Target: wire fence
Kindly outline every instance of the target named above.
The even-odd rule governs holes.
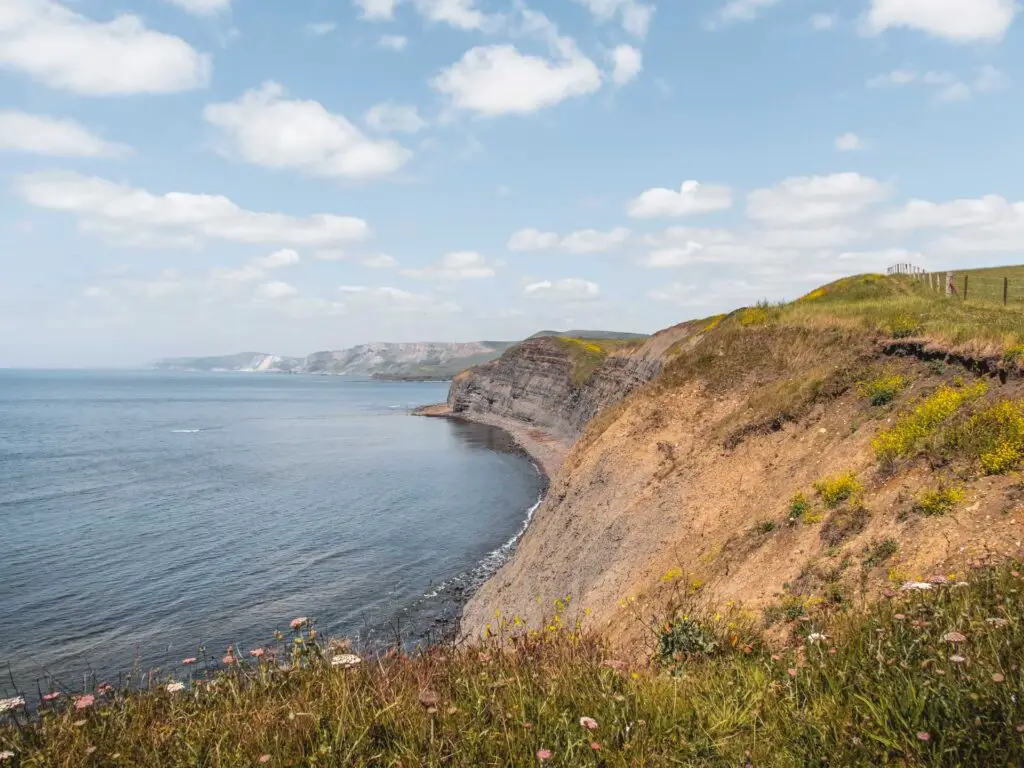
[[[928,272],[912,264],[896,264],[887,269],[887,275],[906,275],[923,283],[934,291],[950,298],[965,300],[1004,304],[1024,304],[1024,276],[1012,276],[994,271],[988,274],[986,270],[963,272]]]

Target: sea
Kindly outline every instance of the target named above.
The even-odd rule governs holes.
[[[487,426],[413,416],[412,408],[446,399],[445,383],[406,383],[286,374],[43,371],[0,370],[0,693],[81,690],[102,682],[131,686],[146,678],[180,675],[183,658],[200,659],[190,672],[214,667],[230,644],[241,655],[268,644],[297,617],[310,617],[323,634],[350,638],[357,648],[410,647],[444,638],[468,595],[506,559],[537,504],[544,479],[504,432]]]

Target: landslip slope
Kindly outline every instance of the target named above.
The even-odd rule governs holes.
[[[942,300],[909,280],[867,276],[839,282],[784,307],[759,307],[679,326],[605,355],[582,383],[575,376],[571,340],[534,339],[508,351],[500,359],[460,375],[452,384],[448,407],[455,415],[526,427],[571,446],[514,557],[474,596],[464,611],[463,632],[474,637],[496,625],[496,610],[538,628],[552,614],[553,601],[571,596],[573,609],[623,647],[639,650],[651,638],[646,625],[680,599],[710,611],[736,605],[768,626],[780,616],[795,619],[814,606],[848,603],[940,575],[955,578],[974,562],[1021,551],[1024,492],[1012,472],[1024,461],[1024,390],[1017,362],[1024,354],[1024,313]],[[1006,452],[1002,465],[991,456]]]

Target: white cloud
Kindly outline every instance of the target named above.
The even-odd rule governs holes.
[[[922,253],[902,248],[887,248],[873,251],[841,252],[838,257],[838,261],[847,263],[850,273],[859,272],[880,272],[896,263],[910,263],[919,266],[924,266],[927,260]]]
[[[398,266],[398,261],[391,256],[386,254],[374,254],[362,258],[360,261],[361,265],[365,267],[378,269],[391,268]]]
[[[462,30],[474,30],[483,28],[488,20],[486,15],[479,11],[475,6],[475,0],[414,0],[417,11],[429,21],[445,23]]]
[[[907,85],[916,81],[918,76],[915,71],[904,69],[897,69],[885,74],[879,75],[872,78],[867,81],[867,88],[877,88]]]
[[[527,297],[552,299],[566,301],[581,301],[597,299],[600,295],[600,290],[598,284],[579,278],[566,278],[561,280],[536,282],[525,286],[524,293]]]
[[[975,90],[983,92],[987,92],[1001,90],[1007,87],[1009,83],[1009,79],[1003,72],[992,66],[987,65],[980,68],[976,76],[974,83]]]
[[[941,103],[950,103],[970,100],[972,93],[971,88],[951,73],[930,71],[923,76],[923,83],[936,87],[934,100]]]
[[[353,0],[353,5],[361,10],[361,14],[364,19],[371,20],[391,20],[394,16],[394,10],[398,3],[398,0]]]
[[[702,260],[701,255],[704,250],[704,246],[697,242],[690,242],[681,247],[659,249],[651,252],[640,262],[645,266],[652,268],[671,268],[689,265]]]
[[[331,248],[329,249],[320,249],[314,252],[314,256],[318,261],[339,262],[347,259],[347,255],[345,251],[337,248]]]
[[[747,214],[750,218],[776,226],[803,225],[842,219],[861,213],[872,205],[887,198],[889,194],[888,185],[857,173],[848,172],[828,176],[792,177],[771,188],[755,190],[748,195]]]
[[[108,142],[95,135],[77,122],[12,110],[0,111],[0,150],[13,150],[51,156],[72,157],[117,157],[132,153],[132,149],[124,145]]]
[[[636,78],[642,70],[642,53],[637,49],[628,45],[620,45],[613,50],[611,56],[613,64],[612,80],[617,85],[624,85]]]
[[[434,78],[430,84],[439,92],[447,96],[453,107],[474,112],[487,117],[509,114],[528,114],[555,105],[569,98],[587,95],[598,91],[602,85],[602,76],[597,66],[581,52],[573,39],[558,35],[556,27],[542,14],[523,10],[527,30],[544,35],[551,48],[552,59],[521,53],[515,46],[507,44],[477,47],[466,52],[460,60]]]
[[[359,218],[322,214],[299,218],[284,214],[255,212],[241,208],[226,197],[176,192],[160,195],[100,178],[64,172],[47,172],[22,176],[16,180],[16,190],[27,202],[38,207],[74,214],[83,229],[105,233],[122,242],[148,242],[189,244],[204,238],[251,244],[266,243],[319,247],[366,239],[370,233],[367,223]]]
[[[678,282],[666,285],[648,292],[648,297],[655,301],[675,302],[675,303],[691,301],[697,294],[697,286],[693,284],[686,284]]]
[[[535,251],[557,249],[572,254],[582,254],[606,252],[622,245],[630,238],[631,230],[622,227],[606,232],[591,229],[574,232],[564,237],[552,232],[545,233],[535,229],[524,229],[513,234],[506,247],[513,251]]]
[[[835,146],[838,151],[849,152],[863,150],[866,145],[861,137],[854,133],[850,132],[842,135],[835,139]]]
[[[251,262],[237,269],[229,270],[213,270],[212,277],[216,280],[221,280],[238,283],[252,282],[266,277],[267,272],[295,265],[300,261],[299,253],[290,249],[282,249],[266,256],[255,259]]]
[[[644,38],[647,34],[654,12],[654,7],[634,0],[575,0],[580,4],[586,7],[600,23],[612,20],[616,15],[620,15],[623,28],[629,33],[639,38]]]
[[[271,283],[262,284],[257,287],[255,293],[255,297],[259,299],[272,301],[297,295],[298,291],[295,287],[287,283],[281,282],[269,282]]]
[[[559,234],[551,232],[546,233],[532,228],[518,231],[509,239],[507,246],[510,251],[537,251],[556,247],[560,240]]]
[[[1016,0],[873,0],[867,21],[872,32],[877,33],[896,27],[915,29],[959,43],[980,40],[1000,40],[1006,33],[1019,9]]]
[[[770,8],[778,4],[782,0],[730,0],[717,15],[719,22],[724,23],[747,21],[752,21],[765,9]]]
[[[813,29],[817,31],[826,31],[831,30],[836,26],[837,18],[834,14],[820,13],[815,13],[810,18],[810,23]]]
[[[919,199],[911,200],[898,210],[879,217],[879,223],[883,228],[895,230],[909,230],[935,228],[960,228],[983,227],[1005,223],[1015,223],[1024,221],[1024,203],[1011,203],[1001,196],[990,195],[977,199],[961,199],[941,204]]]
[[[167,0],[171,3],[194,15],[205,16],[212,16],[230,10],[231,6],[231,0]]]
[[[370,127],[379,132],[394,132],[417,133],[428,125],[420,116],[416,107],[411,105],[399,105],[392,102],[384,102],[371,107],[364,116],[365,123]]]
[[[477,279],[493,277],[495,273],[494,269],[481,254],[473,251],[461,251],[446,254],[435,264],[425,268],[401,270],[405,277],[450,280]]]
[[[292,168],[314,176],[366,179],[390,174],[402,168],[412,153],[394,141],[369,139],[345,117],[328,112],[318,101],[285,100],[285,90],[277,83],[267,82],[258,89],[248,91],[236,101],[208,105],[203,112],[205,120],[220,130],[233,152],[249,163],[274,168]]]
[[[327,35],[336,30],[337,26],[336,22],[314,22],[306,25],[305,29],[307,33],[317,36],[322,36]]]
[[[277,269],[297,264],[300,260],[300,256],[295,250],[289,249],[282,249],[272,253],[267,256],[255,259],[254,264],[262,269]]]
[[[378,46],[395,51],[402,51],[407,47],[408,41],[407,37],[400,35],[382,35],[378,42]]]
[[[0,13],[0,66],[24,72],[49,86],[88,96],[104,96],[143,93],[171,93],[205,87],[210,80],[211,62],[209,55],[201,54],[180,38],[148,29],[139,17],[127,14],[118,16],[109,22],[97,22],[52,0],[4,0]]]
[[[669,189],[655,188],[646,191],[628,204],[628,215],[633,218],[646,219],[688,216],[726,210],[732,206],[732,194],[730,188],[722,186],[703,185],[696,181],[690,180],[684,182],[678,192]]]

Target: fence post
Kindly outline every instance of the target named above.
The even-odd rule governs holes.
[[[964,279],[964,290],[963,299],[966,301],[968,297],[968,283],[969,275],[965,274]]]
[[[949,297],[953,294],[954,289],[953,280],[953,272],[949,270],[946,274],[946,296]]]

